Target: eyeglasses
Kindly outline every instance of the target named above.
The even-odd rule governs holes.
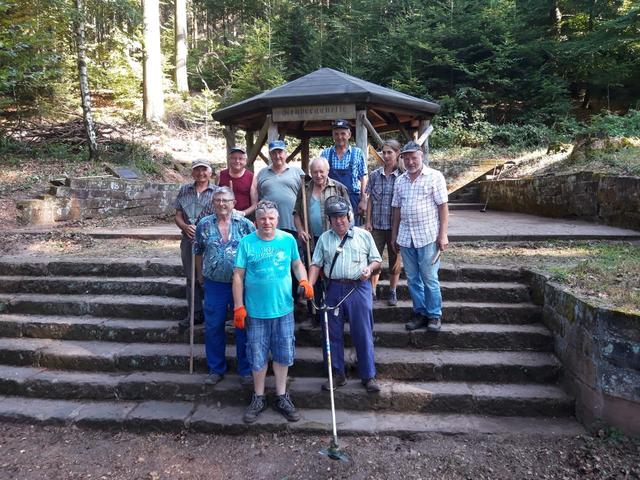
[[[262,209],[260,210],[267,209],[277,209],[277,205],[273,202],[269,201],[263,201],[265,200],[258,202],[256,209]]]
[[[214,198],[213,201],[215,203],[223,204],[224,203],[230,203],[234,201],[234,199],[226,199]]]

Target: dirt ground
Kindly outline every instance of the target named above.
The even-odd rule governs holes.
[[[86,430],[70,427],[0,424],[3,433],[0,439],[0,479],[34,480],[39,479],[120,479],[124,480],[207,479],[245,480],[250,479],[446,479],[640,479],[640,441],[600,432],[600,436],[550,438],[516,436],[430,435],[404,439],[395,437],[347,437],[339,439],[342,448],[349,458],[349,462],[334,461],[318,452],[329,443],[329,437],[292,434],[268,434],[237,436],[206,435],[189,432],[177,433],[137,433],[116,431]]]

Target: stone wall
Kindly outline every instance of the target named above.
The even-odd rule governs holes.
[[[575,174],[500,180],[496,182],[480,182],[480,194],[483,202],[490,195],[489,208],[553,217],[575,217],[621,227],[640,230],[640,177],[621,177],[596,174],[589,172],[581,172]]]
[[[535,302],[543,304],[543,320],[554,336],[554,351],[563,364],[564,386],[576,399],[576,414],[579,420],[588,427],[597,428],[605,425],[614,426],[629,435],[640,435],[640,316],[595,306],[575,296],[562,287],[549,281],[541,274],[529,273]]]
[[[63,221],[126,215],[130,216],[143,215],[164,215],[174,212],[172,205],[180,187],[178,184],[165,184],[126,180],[110,176],[68,178],[63,182],[52,182],[49,193],[36,198],[17,202],[18,220],[24,224],[49,224],[59,221]]]

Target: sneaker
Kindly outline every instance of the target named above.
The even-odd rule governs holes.
[[[397,297],[396,291],[395,290],[391,290],[389,294],[388,303],[389,306],[396,306],[398,302]]]
[[[414,313],[411,320],[405,325],[406,330],[411,331],[427,326],[427,320],[423,315]]]
[[[207,385],[215,385],[221,381],[223,379],[223,375],[216,373],[211,373],[205,378],[204,383]]]
[[[259,414],[267,408],[267,404],[265,395],[258,395],[254,393],[250,404],[247,408],[243,416],[243,421],[248,424],[253,423],[257,420]]]
[[[374,377],[364,380],[362,380],[362,383],[368,393],[376,393],[380,392],[380,387],[375,378],[376,377]]]
[[[240,385],[243,387],[248,387],[253,386],[253,379],[252,375],[241,375],[239,378]]]
[[[290,422],[296,422],[300,419],[300,415],[293,404],[290,398],[288,392],[283,395],[278,395],[276,398],[276,403],[274,409],[279,412]]]
[[[343,375],[338,374],[334,374],[333,379],[333,384],[334,390],[339,387],[346,385],[347,381],[346,382],[346,377]],[[330,383],[328,379],[322,386],[322,390],[329,391],[330,389]]]
[[[439,317],[431,317],[433,318],[428,318],[428,322],[427,329],[429,331],[436,332],[440,331],[441,327],[441,318]]]

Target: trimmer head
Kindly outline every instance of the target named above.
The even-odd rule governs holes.
[[[348,456],[342,451],[334,440],[332,440],[330,445],[325,449],[321,449],[320,453],[327,456],[333,460],[338,460],[344,462],[348,462],[349,460]]]

